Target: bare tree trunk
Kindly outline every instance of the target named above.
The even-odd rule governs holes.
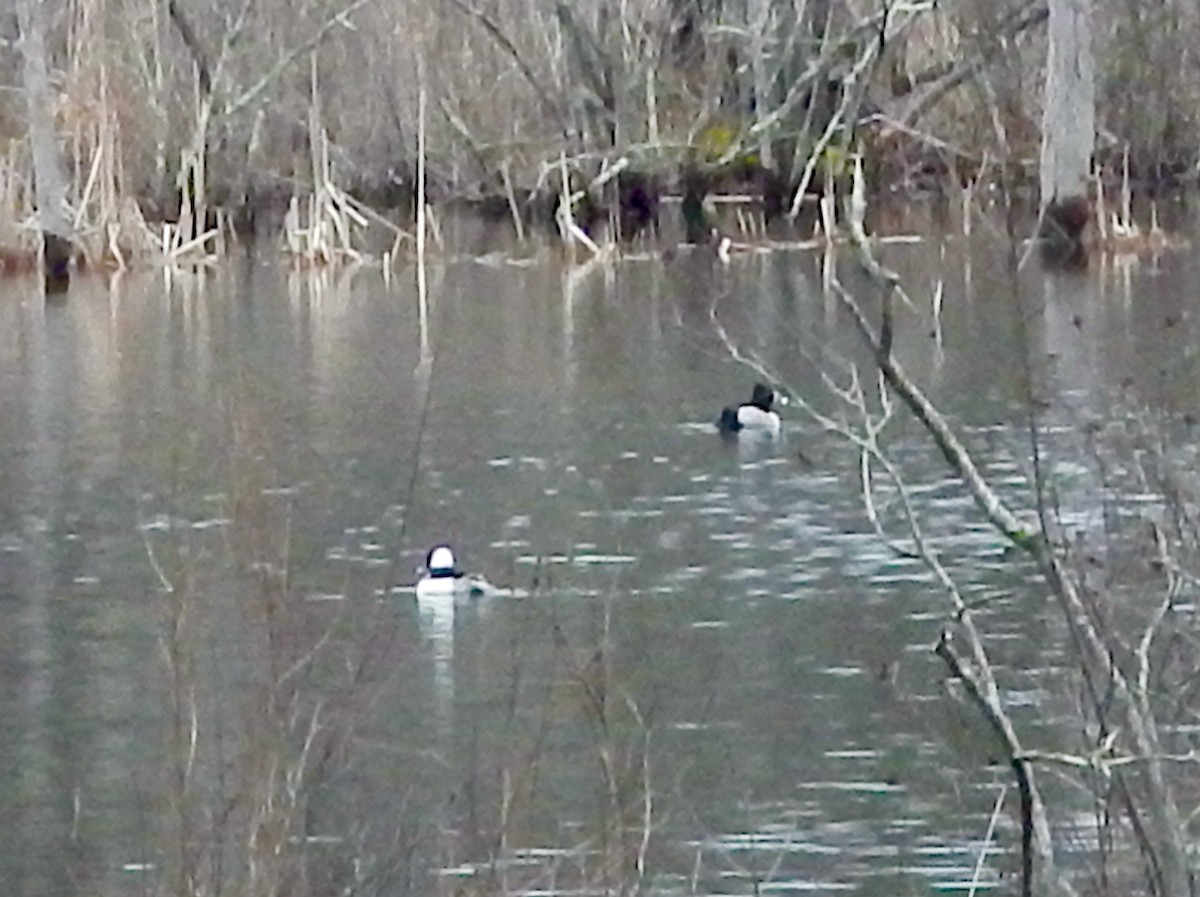
[[[62,290],[69,281],[72,227],[65,210],[66,182],[59,155],[55,126],[53,97],[50,89],[44,38],[47,0],[19,0],[18,5],[28,123],[34,168],[39,227],[43,237],[43,271],[48,289]]]
[[[1088,189],[1094,141],[1094,114],[1095,94],[1091,31],[1092,0],[1049,0],[1048,49],[1040,167],[1041,200],[1045,222],[1043,235],[1056,242],[1077,245],[1089,218]]]
[[[761,112],[769,108],[773,100],[767,68],[768,63],[767,34],[772,20],[770,0],[749,0],[747,7],[747,23],[751,37],[750,59],[753,75],[753,91],[757,110]],[[758,151],[762,168],[774,169],[774,160],[772,152],[772,137],[768,130],[764,130],[759,134]]]

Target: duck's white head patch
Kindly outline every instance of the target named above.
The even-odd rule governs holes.
[[[430,551],[427,561],[427,567],[430,571],[441,570],[453,570],[455,566],[455,558],[451,549],[447,546],[438,546]]]

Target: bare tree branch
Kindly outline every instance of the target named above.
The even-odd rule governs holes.
[[[247,89],[224,107],[220,113],[226,116],[232,116],[254,101],[297,59],[316,48],[335,27],[342,26],[348,21],[348,17],[361,8],[376,0],[354,0],[350,4],[327,19],[310,38],[284,54],[256,81]]]
[[[981,36],[981,44],[974,55],[929,69],[914,76],[913,85],[927,85],[927,89],[908,95],[898,109],[888,113],[888,117],[893,118],[905,129],[912,128],[947,95],[965,83],[992,63],[1008,41],[1024,32],[1045,22],[1048,16],[1047,0],[1035,0],[1027,6],[1009,16],[996,33]]]
[[[168,0],[168,15],[193,59],[202,94],[206,97],[213,93],[213,81],[209,59],[195,30],[177,0]]]
[[[548,92],[514,45],[497,23],[484,12],[467,4],[461,0],[446,0],[452,5],[464,13],[476,19],[492,37],[495,42],[514,60],[522,74],[533,89],[545,111],[558,121],[564,137],[569,137],[570,129],[559,106],[552,100]]]

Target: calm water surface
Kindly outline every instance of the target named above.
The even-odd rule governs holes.
[[[408,893],[594,891],[643,873],[659,892],[719,894],[804,890],[884,895],[967,889],[1004,776],[970,713],[950,698],[931,652],[947,603],[919,566],[894,559],[872,534],[863,514],[854,454],[796,413],[778,444],[726,445],[710,426],[722,404],[745,397],[756,376],[728,359],[712,317],[822,410],[836,408],[817,373],[857,354],[852,329],[821,290],[821,258],[782,253],[739,257],[727,268],[696,256],[573,270],[554,259],[521,266],[459,261],[433,270],[424,310],[406,272],[387,285],[377,270],[317,279],[259,261],[172,281],[157,274],[77,284],[66,302],[45,307],[28,284],[6,283],[0,301],[0,870],[8,894],[179,894],[181,869],[209,892],[252,893],[275,866],[246,864],[246,845],[303,859],[280,873],[285,893]],[[933,243],[889,250],[922,308],[906,314],[897,349],[1013,497],[1024,494],[1026,383],[1043,402],[1053,464],[1071,473],[1078,425],[1129,395],[1178,415],[1195,413],[1197,323],[1189,307],[1200,268],[1183,255],[1066,277],[1028,268],[1014,298],[997,252]],[[931,531],[973,596],[990,598],[984,615],[1014,715],[1053,743],[1064,690],[1052,681],[1064,636],[1026,570],[1010,560],[909,422],[889,430]],[[467,566],[514,590],[510,597],[419,610],[411,586],[426,548],[449,539]],[[981,874],[983,884],[1007,889],[1015,837],[1007,814]],[[1070,519],[1085,529],[1097,519],[1085,483],[1063,490]],[[941,320],[929,312],[941,276]]]

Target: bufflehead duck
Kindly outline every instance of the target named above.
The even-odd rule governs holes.
[[[785,397],[778,397],[772,388],[760,382],[755,384],[750,401],[739,406],[731,406],[723,409],[717,423],[718,430],[724,434],[733,434],[743,431],[775,435],[781,431],[781,421],[779,415],[772,408],[777,399],[781,405],[786,403]]]
[[[492,587],[482,577],[470,576],[458,569],[453,551],[448,545],[437,545],[428,552],[426,562],[426,573],[417,583],[416,590],[418,598],[457,597],[479,596],[491,593]]]

